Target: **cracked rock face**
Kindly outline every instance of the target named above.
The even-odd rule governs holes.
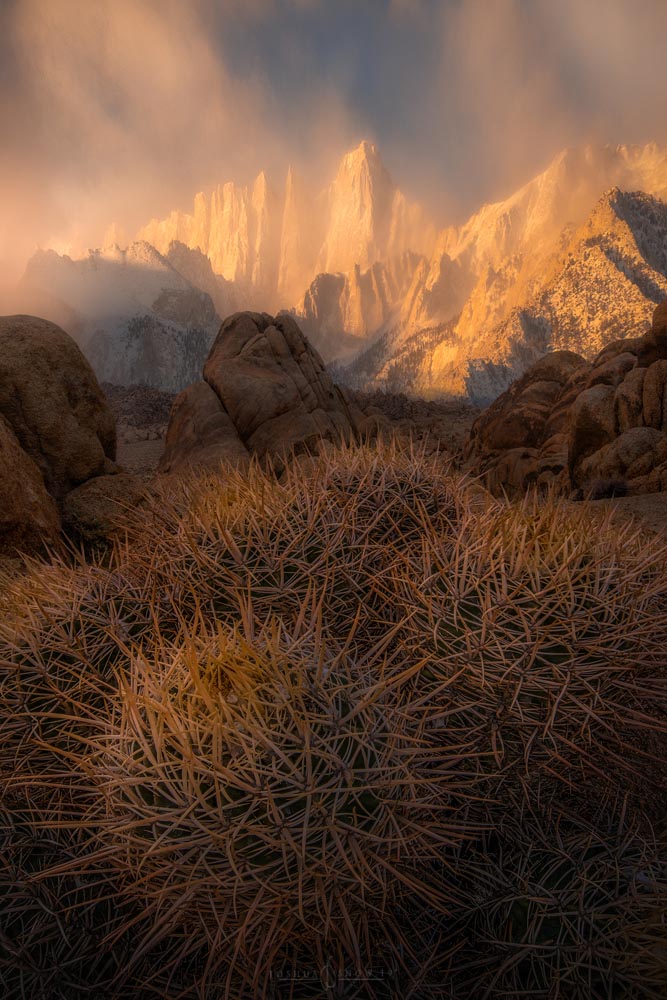
[[[345,439],[353,435],[352,419],[346,398],[333,384],[319,356],[310,345],[294,320],[287,313],[273,318],[267,314],[245,312],[232,315],[225,320],[207,358],[203,372],[204,381],[191,386],[178,396],[172,409],[165,453],[160,464],[161,471],[176,471],[196,465],[215,467],[221,462],[244,463],[252,455],[277,459],[291,452],[316,451],[320,441]]]

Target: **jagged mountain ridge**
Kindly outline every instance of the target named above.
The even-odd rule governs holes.
[[[667,196],[667,152],[653,143],[644,146],[593,146],[562,150],[545,170],[504,201],[482,206],[464,225],[443,230],[440,234],[420,291],[404,318],[411,333],[418,327],[446,321],[461,310],[461,334],[466,338],[502,315],[527,297],[549,261],[559,249],[564,228],[582,224],[603,193],[613,187],[631,191],[643,191],[661,198]]]
[[[547,169],[505,201],[483,207],[461,227],[442,230],[429,265],[422,265],[391,337],[385,337],[389,353],[377,357],[377,366],[371,377],[378,385],[386,384],[389,365],[395,381],[403,342],[418,339],[420,330],[431,340],[433,328],[456,321],[453,334],[425,355],[419,371],[406,378],[403,390],[429,394],[460,394],[481,392],[476,401],[490,399],[506,387],[506,379],[521,373],[523,364],[535,360],[536,352],[549,349],[551,341],[546,319],[525,309],[552,276],[573,235],[610,183],[667,197],[667,153],[653,143],[643,147],[589,147],[561,152]],[[601,238],[608,223],[614,240],[621,240],[617,215],[614,211],[594,222]],[[642,323],[651,316],[650,295],[641,310]],[[585,353],[596,354],[600,340],[593,337]],[[611,311],[608,302],[600,314],[599,324],[603,324]],[[348,378],[357,380],[353,364]],[[601,335],[609,339],[612,329]],[[615,329],[620,337],[620,321]]]
[[[195,196],[193,214],[173,210],[165,220],[152,219],[137,235],[166,255],[174,239],[207,255],[215,273],[236,284],[257,308],[292,307],[319,273],[349,272],[357,266],[364,272],[377,262],[389,262],[409,251],[424,252],[431,248],[434,232],[418,205],[411,204],[395,185],[373,144],[365,141],[343,156],[334,181],[323,193],[312,195],[290,166],[283,192],[278,193],[270,184],[265,173],[260,173],[251,187],[228,182],[216,188],[208,198],[202,191]]]
[[[91,250],[82,257],[74,259],[51,250],[39,251],[29,260],[21,283],[24,288],[41,288],[45,290],[57,290],[61,298],[84,317],[94,317],[94,321],[108,317],[133,316],[140,309],[151,309],[154,302],[164,290],[185,291],[192,287],[154,247],[146,242],[135,242],[124,250],[115,245],[99,250]]]
[[[414,333],[407,343],[430,339],[430,349],[424,352],[420,365],[401,368],[400,344],[390,342],[388,354],[378,359],[374,373],[369,373],[369,381],[381,381],[401,390],[430,395],[440,392],[452,395],[466,395],[479,405],[492,400],[541,356],[552,350],[568,349],[592,359],[611,340],[644,333],[656,304],[667,296],[667,204],[642,192],[626,193],[615,187],[603,195],[584,224],[575,231],[555,255],[524,305],[514,307],[504,319],[474,336],[463,337],[461,318],[447,329],[445,337],[433,344],[433,330]]]
[[[176,323],[188,300],[196,313],[195,287],[210,296],[219,317],[239,309],[290,309],[325,359],[343,361],[342,375],[358,386],[362,377],[372,384],[429,395],[473,395],[476,400],[490,398],[568,329],[573,347],[585,328],[593,352],[616,331],[604,326],[609,313],[628,315],[597,296],[599,312],[581,307],[574,281],[576,269],[564,269],[563,254],[582,254],[579,280],[606,287],[609,302],[624,294],[642,323],[661,287],[662,268],[651,246],[642,241],[635,218],[637,202],[628,202],[630,236],[622,233],[620,190],[629,189],[667,196],[667,153],[655,145],[590,147],[562,151],[548,168],[504,201],[482,207],[464,225],[443,229],[435,239],[420,207],[410,205],[392,181],[375,147],[366,141],[343,157],[333,183],[314,199],[292,169],[288,173],[283,197],[275,194],[263,173],[250,188],[224,184],[209,195],[195,197],[193,214],[174,212],[142,230],[158,247],[141,240],[124,252],[113,246],[74,263],[53,253],[37,254],[25,274],[50,308],[57,302],[63,316],[79,316],[90,340],[91,328],[127,334],[130,319],[156,316],[158,321],[136,325],[153,345],[161,322]],[[591,218],[597,244],[583,248],[580,228],[609,184],[620,196]],[[117,282],[124,253],[142,287]],[[100,325],[100,281],[107,281],[109,308]],[[597,254],[607,258],[610,273],[603,282],[601,267],[585,270]],[[628,271],[633,291],[623,286],[622,267]],[[195,329],[198,321],[189,316],[182,329]],[[118,348],[127,356],[130,346],[121,337]],[[571,317],[566,303],[574,295]],[[616,253],[622,270],[611,264]],[[612,241],[604,251],[605,233]]]

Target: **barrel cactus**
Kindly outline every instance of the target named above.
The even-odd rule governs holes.
[[[470,799],[484,795],[476,785],[476,761],[461,761],[459,740],[429,740],[422,713],[413,710],[402,679],[389,670],[391,656],[385,644],[362,662],[341,649],[331,649],[308,627],[295,639],[274,620],[251,639],[221,628],[215,637],[198,637],[151,660],[134,658],[94,766],[107,810],[99,826],[103,845],[113,845],[118,872],[164,936],[189,930],[193,948],[208,943],[211,970],[231,983],[242,981],[250,995],[266,996],[274,969],[308,967],[334,977],[353,967],[359,976],[381,954],[397,968],[410,952],[403,913],[408,899],[446,913],[455,901],[447,885],[433,882],[432,866],[475,833]]]
[[[128,524],[128,538],[85,562],[62,557],[0,587],[0,790],[9,832],[1,902],[11,917],[11,942],[0,985],[27,982],[36,997],[53,987],[53,967],[70,969],[70,996],[86,995],[78,955],[89,956],[96,987],[118,997],[390,997],[493,996],[495,988],[538,995],[557,964],[540,936],[559,916],[539,894],[557,880],[562,901],[575,899],[582,870],[602,891],[577,895],[590,926],[597,926],[598,899],[610,900],[602,939],[620,941],[617,899],[631,898],[608,888],[631,856],[646,868],[640,833],[626,850],[603,815],[617,799],[641,831],[651,808],[659,815],[665,785],[659,762],[667,749],[663,674],[667,613],[664,543],[644,544],[636,530],[549,497],[507,504],[491,499],[444,463],[392,444],[339,449],[284,472],[280,482],[259,468],[164,487],[164,495]],[[645,893],[633,930],[651,984],[657,976],[659,913]],[[580,829],[557,846],[569,797],[584,789],[579,807],[595,846],[585,848]],[[631,991],[639,978],[615,962],[596,968],[596,987]],[[547,948],[533,969],[522,958],[519,979],[501,970],[534,945]],[[35,865],[23,829],[58,846]],[[577,941],[558,925],[569,968],[582,973]],[[490,962],[476,965],[465,948],[471,933]],[[467,978],[457,972],[456,955],[469,961]],[[604,846],[619,865],[603,867]]]

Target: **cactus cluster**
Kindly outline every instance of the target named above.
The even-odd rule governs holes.
[[[666,789],[657,761],[667,748],[664,665],[667,612],[666,546],[643,544],[638,532],[550,497],[505,504],[487,497],[438,458],[392,444],[342,447],[287,469],[279,480],[257,467],[168,487],[110,552],[79,561],[62,557],[3,584],[0,623],[0,781],[3,857],[0,980],[7,996],[108,997],[495,997],[658,996],[667,961],[659,941],[665,918],[665,871],[659,865],[661,833],[647,819]]]
[[[667,981],[667,864],[663,844],[650,831],[640,831],[619,819],[612,825],[598,821],[596,829],[573,814],[547,817],[524,811],[482,838],[476,858],[471,852],[461,873],[470,901],[465,921],[466,945],[447,974],[458,981],[456,995],[463,997],[519,997],[529,988],[531,997],[565,997],[579,1000],[609,996],[663,998]]]

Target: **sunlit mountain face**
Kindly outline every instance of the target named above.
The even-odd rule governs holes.
[[[251,186],[241,187],[231,182],[217,186],[208,198],[203,192],[195,196],[193,214],[174,211],[164,220],[153,220],[140,230],[137,237],[155,246],[163,254],[175,239],[208,255],[213,271],[269,304],[276,301],[283,307],[290,306],[318,274],[368,270],[373,264],[401,257],[405,253],[431,251],[435,229],[419,205],[409,203],[404,194],[396,187],[375,146],[365,141],[343,156],[332,184],[314,195],[308,193],[294,168],[289,167],[285,184],[274,190],[262,171]]]
[[[329,185],[314,194],[291,166],[282,185],[273,186],[264,171],[247,187],[228,182],[194,196],[192,213],[175,210],[142,226],[126,249],[114,242],[78,258],[43,250],[31,257],[20,285],[20,297],[72,329],[102,378],[122,383],[136,376],[162,389],[179,389],[190,381],[224,316],[239,309],[293,311],[311,340],[342,381],[356,388],[378,387],[427,396],[465,397],[487,403],[545,351],[566,347],[592,357],[611,339],[644,331],[667,285],[663,246],[667,240],[661,197],[667,192],[667,152],[655,143],[639,146],[590,146],[562,150],[545,170],[502,201],[481,206],[464,224],[438,229],[427,207],[408,200],[393,180],[376,146],[366,141],[343,155]]]
[[[662,241],[660,210],[642,238],[648,203],[623,200],[637,192],[661,200],[666,191],[664,88],[656,76],[667,11],[646,1],[631,19],[620,0],[583,4],[500,0],[491,7],[471,1],[379,0],[367,5],[297,0],[153,5],[149,3],[13,0],[0,10],[5,152],[0,170],[0,289],[6,311],[38,312],[70,328],[100,373],[123,381],[135,374],[170,390],[185,384],[222,317],[237,309],[290,310],[339,379],[351,385],[488,401],[540,354],[565,343],[591,355],[607,338],[644,328],[665,279],[659,256],[646,248]],[[168,362],[155,364],[155,349],[162,343]]]

